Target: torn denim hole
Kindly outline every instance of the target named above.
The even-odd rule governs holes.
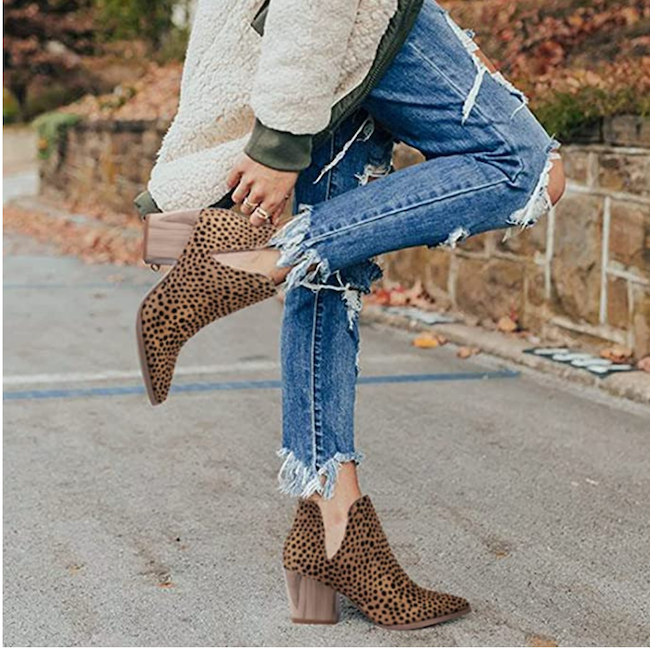
[[[348,325],[352,331],[354,324],[362,307],[361,289],[354,287],[350,282],[344,283],[340,275],[340,271],[336,271],[335,276],[339,285],[333,285],[325,283],[331,274],[328,261],[322,258],[316,249],[310,248],[303,250],[302,245],[310,227],[312,207],[308,205],[304,209],[275,233],[268,242],[268,246],[277,247],[281,253],[275,267],[284,267],[293,266],[286,278],[283,285],[284,292],[288,292],[296,286],[302,286],[310,289],[314,292],[327,289],[341,292],[347,309]]]
[[[305,207],[289,221],[274,233],[267,245],[280,250],[280,255],[275,267],[286,267],[293,266],[284,282],[283,287],[286,293],[296,286],[313,280],[320,276],[323,280],[329,276],[329,267],[326,261],[321,260],[320,256],[314,248],[304,251],[302,245],[311,225],[312,205],[301,205]],[[313,271],[308,269],[314,266]]]
[[[448,23],[461,42],[470,56],[476,68],[476,75],[472,86],[464,102],[462,111],[461,124],[464,124],[469,116],[472,109],[476,102],[481,85],[486,72],[490,74],[493,79],[506,88],[506,89],[520,98],[522,103],[514,110],[510,117],[512,119],[516,113],[528,103],[528,99],[523,92],[518,89],[502,75],[499,71],[491,72],[484,62],[476,55],[476,51],[480,49],[473,39],[475,32],[470,29],[462,29],[452,18],[446,9],[444,12]]]
[[[465,227],[459,226],[454,229],[449,235],[445,241],[441,243],[441,246],[447,246],[451,248],[451,249],[455,249],[458,243],[463,241],[469,237],[470,233]]]
[[[347,152],[359,136],[362,136],[361,141],[367,141],[374,131],[375,125],[374,118],[370,113],[364,120],[350,139],[346,142],[342,148],[330,162],[322,168],[317,177],[313,182],[313,184],[317,184],[327,172],[336,166],[345,156]]]
[[[313,283],[308,280],[303,281],[299,284],[314,291],[325,290],[333,290],[342,293],[342,299],[344,302],[347,310],[348,328],[352,330],[360,312],[363,306],[361,290],[354,288],[350,282],[344,283],[341,278],[339,271],[335,271],[335,277],[339,284],[338,286],[322,283]]]
[[[521,230],[532,227],[538,220],[543,215],[551,209],[552,203],[548,191],[548,187],[550,172],[553,165],[553,161],[562,158],[557,150],[562,144],[551,136],[551,140],[546,148],[546,159],[545,164],[534,189],[526,204],[512,213],[507,220],[508,224],[515,226],[520,226]],[[510,229],[508,229],[504,235],[503,241],[510,237]]]
[[[358,465],[363,461],[364,456],[361,452],[337,453],[317,469],[315,460],[311,467],[301,460],[289,449],[284,447],[277,451],[277,455],[284,460],[278,474],[278,481],[280,491],[291,496],[307,498],[316,492],[329,500],[333,495],[338,476],[340,465],[346,462],[354,462]]]
[[[380,165],[369,163],[365,165],[363,172],[355,174],[355,178],[359,179],[359,186],[363,186],[369,183],[371,179],[381,178],[387,176],[391,172],[393,164],[392,157],[390,161]]]

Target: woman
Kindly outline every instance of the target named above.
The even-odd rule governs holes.
[[[281,490],[301,499],[283,553],[293,621],[328,624],[337,621],[337,592],[347,595],[374,623],[391,628],[420,628],[469,613],[466,600],[422,588],[411,581],[393,556],[370,499],[360,493],[356,470],[362,455],[355,449],[353,423],[359,337],[357,319],[362,296],[382,273],[372,258],[382,253],[418,245],[453,245],[472,235],[494,229],[531,227],[563,194],[564,180],[557,143],[528,110],[526,97],[497,72],[466,32],[433,0],[295,0],[199,2],[186,60],[178,114],[164,140],[142,212],[214,205],[230,190],[246,221],[231,211],[202,210],[189,242],[175,266],[144,300],[137,320],[145,379],[153,404],[166,399],[178,351],[194,333],[217,318],[273,295],[282,283],[286,292],[281,344],[283,393],[283,462],[279,476]],[[391,173],[391,154],[394,142],[403,141],[424,153],[426,162]],[[295,191],[294,217],[275,230],[291,190]]]

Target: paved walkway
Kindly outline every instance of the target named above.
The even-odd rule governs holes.
[[[450,346],[427,351],[411,348],[408,335],[364,325],[361,370],[368,383],[359,387],[358,444],[368,457],[360,469],[364,489],[371,495],[399,559],[418,582],[469,597],[475,611],[465,620],[414,633],[392,632],[373,627],[353,606],[346,605],[340,625],[333,627],[294,626],[289,621],[280,566],[282,543],[291,522],[293,502],[276,491],[280,426],[277,344],[281,305],[271,300],[214,325],[191,342],[183,353],[177,383],[185,387],[160,408],[149,408],[140,390],[132,325],[138,302],[153,279],[151,271],[86,265],[14,236],[5,242],[5,644],[9,646],[424,645],[523,645],[550,640],[563,645],[642,645],[650,640],[648,553],[650,542],[647,501],[650,495],[649,410],[525,371],[483,355],[461,362]]]

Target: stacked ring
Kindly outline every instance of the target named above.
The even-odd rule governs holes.
[[[255,214],[259,214],[262,218],[263,220],[268,221],[270,217],[270,215],[267,211],[263,209],[258,205],[255,209],[253,213]]]

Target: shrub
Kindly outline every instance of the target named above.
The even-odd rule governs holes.
[[[61,139],[65,137],[66,131],[80,120],[79,116],[67,113],[52,111],[41,115],[32,122],[32,125],[35,129],[39,137],[38,142],[38,157],[46,160],[59,145]]]

